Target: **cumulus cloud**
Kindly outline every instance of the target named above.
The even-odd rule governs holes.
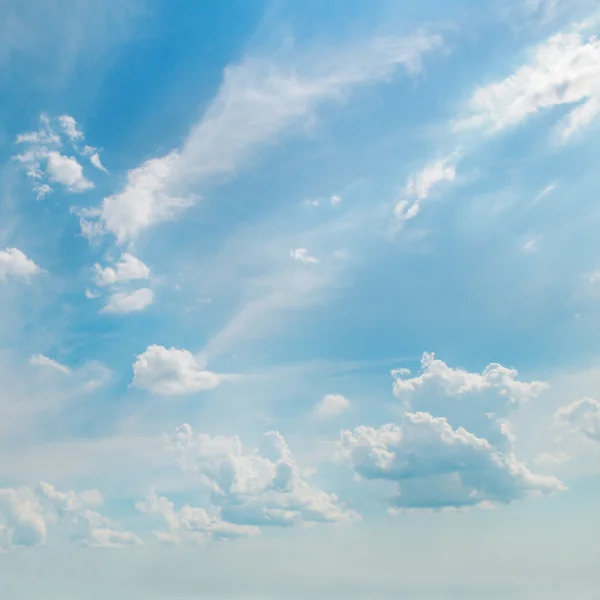
[[[555,416],[558,422],[570,428],[573,432],[583,436],[587,439],[595,442],[600,443],[600,402],[591,398],[583,398],[561,408],[557,411]]]
[[[31,365],[45,367],[52,369],[65,375],[70,375],[71,373],[70,369],[66,366],[42,354],[36,354],[31,357],[29,361]]]
[[[391,509],[423,508],[428,509],[462,508],[510,502],[537,493],[548,493],[565,489],[556,478],[536,475],[514,455],[515,435],[508,417],[510,410],[521,403],[535,398],[549,387],[544,382],[520,382],[517,371],[492,362],[482,373],[452,368],[432,354],[426,353],[422,356],[420,373],[412,377],[408,369],[398,369],[392,372],[394,379],[394,394],[402,401],[405,412],[399,425],[393,423],[377,427],[362,426],[341,432],[338,457],[350,466],[360,478],[392,481],[398,485],[398,494],[390,501]]]
[[[96,274],[96,283],[100,286],[106,286],[125,281],[148,279],[150,276],[150,269],[140,260],[134,256],[128,253],[123,253],[114,267],[103,267],[97,263],[94,267]]]
[[[491,363],[480,373],[450,367],[432,353],[424,353],[421,360],[421,371],[413,377],[407,369],[398,369],[391,372],[394,379],[393,388],[394,395],[402,400],[406,409],[411,412],[427,412],[432,414],[445,416],[454,427],[463,427],[494,444],[505,445],[511,440],[506,420],[511,409],[522,403],[536,398],[550,386],[546,383],[539,381],[520,381],[516,370],[505,367],[497,363]]]
[[[316,264],[320,261],[317,258],[310,255],[307,249],[303,248],[297,248],[290,251],[290,257],[294,260],[300,262],[304,264]]]
[[[151,516],[158,516],[167,527],[168,531],[156,531],[155,535],[160,542],[171,544],[186,541],[193,541],[198,542],[207,539],[218,541],[253,536],[260,533],[260,529],[253,525],[241,525],[222,521],[219,507],[212,507],[210,515],[205,509],[198,507],[192,507],[186,504],[180,510],[176,509],[174,503],[162,496],[158,496],[155,490],[151,490],[145,500],[137,503],[136,508],[141,512]]]
[[[409,177],[402,195],[402,199],[396,205],[394,211],[396,217],[402,221],[407,221],[415,217],[419,214],[422,202],[428,198],[435,189],[444,183],[450,183],[454,181],[456,177],[456,163],[458,155],[458,151],[442,159],[427,165],[420,171],[414,174]]]
[[[46,541],[47,531],[43,509],[34,493],[28,488],[19,489],[5,488],[0,488],[0,551],[7,551],[16,546],[23,546],[27,547],[43,545]]]
[[[28,281],[34,276],[41,272],[40,267],[33,261],[26,256],[21,250],[14,248],[6,248],[0,251],[0,281],[5,280],[8,276],[13,277]]]
[[[339,457],[350,465],[359,476],[365,479],[392,481],[398,485],[398,494],[391,499],[390,506],[396,509],[434,509],[459,508],[510,502],[535,493],[548,493],[565,489],[555,477],[535,475],[511,453],[502,452],[483,439],[461,427],[453,429],[445,418],[420,412],[405,414],[401,425],[390,424],[377,428],[364,426],[342,432],[339,447]]]
[[[457,129],[483,128],[491,132],[496,132],[519,123],[537,112],[561,105],[569,110],[556,127],[560,138],[565,140],[591,123],[600,112],[600,41],[595,37],[586,37],[580,32],[555,34],[535,48],[531,61],[523,65],[505,79],[485,86],[475,91],[467,104],[467,115],[456,124]]]
[[[76,142],[83,140],[83,133],[77,128],[77,124],[74,118],[68,115],[63,115],[54,121],[45,115],[41,115],[39,131],[19,134],[16,140],[17,144],[26,146],[26,151],[13,157],[22,164],[26,171],[27,176],[32,180],[33,188],[38,199],[42,198],[53,189],[48,182],[61,184],[70,193],[79,193],[93,188],[94,184],[84,176],[83,167],[74,156],[64,155],[60,150],[63,145],[63,140],[60,135],[55,132],[53,125],[57,126],[77,154],[84,155],[91,153],[97,155],[96,149],[87,146],[82,151]]]
[[[327,394],[317,405],[315,409],[315,413],[318,417],[323,418],[333,417],[342,413],[350,407],[350,403],[343,395],[337,394]]]
[[[147,390],[156,395],[184,395],[208,390],[216,387],[222,382],[222,376],[204,369],[204,365],[190,352],[184,349],[168,348],[158,345],[147,346],[147,350],[137,357],[133,367],[133,385]]]
[[[98,218],[101,229],[115,236],[119,243],[124,243],[160,221],[171,219],[194,203],[197,197],[189,193],[192,188],[213,183],[232,175],[255,155],[257,149],[274,142],[282,134],[298,124],[310,119],[324,102],[340,100],[360,86],[388,80],[402,67],[409,73],[419,73],[424,55],[440,47],[443,42],[438,35],[419,34],[405,39],[378,39],[333,53],[321,53],[318,60],[302,56],[294,65],[273,64],[272,59],[250,58],[226,68],[220,89],[202,117],[192,128],[182,146],[163,156],[152,158],[130,171],[123,191],[103,200]]]
[[[16,547],[29,547],[45,545],[47,538],[49,525],[60,527],[66,531],[73,540],[87,546],[115,547],[141,543],[140,539],[131,532],[114,529],[114,524],[96,510],[103,504],[103,498],[97,490],[91,490],[78,493],[73,491],[61,492],[49,483],[41,482],[36,489],[26,488],[17,489],[9,488],[0,488],[0,550],[8,551]]]
[[[142,311],[148,306],[152,304],[154,298],[154,294],[152,290],[148,288],[141,288],[134,291],[116,292],[110,295],[107,303],[101,310],[102,313],[119,315]]]
[[[51,181],[59,183],[66,187],[68,191],[75,192],[81,192],[93,188],[94,184],[83,176],[83,168],[74,157],[65,156],[56,151],[50,151],[47,155],[47,172]]]
[[[283,437],[278,432],[272,431],[265,434],[259,449],[245,453],[239,437],[224,438],[195,433],[189,425],[183,424],[168,441],[168,446],[178,459],[183,468],[197,474],[199,482],[204,489],[210,492],[212,504],[220,509],[220,517],[230,523],[245,526],[291,526],[314,522],[338,523],[353,520],[358,516],[343,506],[335,495],[323,491],[311,485],[307,478],[307,474],[300,469]]]

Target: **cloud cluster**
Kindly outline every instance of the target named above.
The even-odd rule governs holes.
[[[119,529],[97,510],[103,503],[103,499],[99,491],[93,490],[78,493],[73,491],[63,492],[57,490],[49,483],[41,482],[36,489],[26,488],[0,488],[0,550],[8,551],[16,547],[31,547],[45,545],[50,527],[58,528],[67,533],[72,540],[87,546],[98,547],[116,547],[141,544],[141,540],[133,533]]]
[[[94,264],[95,282],[100,290],[108,287],[111,291],[101,312],[107,314],[121,315],[141,311],[153,303],[154,297],[154,291],[147,287],[132,289],[131,282],[150,279],[150,270],[146,264],[136,257],[129,253],[123,253],[118,261],[114,262],[113,266],[102,267],[99,263]],[[95,299],[101,296],[101,291],[93,292],[88,290],[86,295],[91,299]]]
[[[394,370],[394,394],[404,402],[405,410],[401,424],[388,424],[378,428],[365,426],[343,431],[339,444],[339,458],[351,466],[357,475],[368,480],[378,479],[397,483],[398,493],[390,501],[391,509],[445,509],[506,503],[537,493],[548,493],[565,488],[556,478],[537,475],[516,458],[513,450],[515,437],[507,417],[509,409],[521,402],[534,398],[548,386],[541,382],[522,382],[517,379],[517,371],[492,363],[480,374],[450,367],[427,352],[423,357],[421,373],[412,377],[407,369]]]
[[[276,431],[265,433],[259,449],[245,452],[239,437],[212,437],[206,434],[196,433],[185,423],[168,440],[168,447],[183,468],[196,474],[200,487],[210,495],[211,506],[217,510],[218,518],[231,525],[254,528],[268,525],[288,527],[317,522],[326,523],[341,523],[353,520],[357,515],[343,506],[335,494],[325,492],[312,485],[308,480],[308,474],[302,470],[296,462],[284,438]],[[254,529],[236,529],[230,531],[238,533],[254,534]]]
[[[92,165],[99,170],[106,171],[100,159],[97,149],[87,145],[81,146],[85,137],[79,129],[74,118],[68,115],[63,115],[53,120],[44,114],[40,116],[40,130],[17,135],[16,141],[18,145],[24,147],[24,151],[14,157],[25,169],[27,175],[32,182],[34,190],[38,199],[42,198],[53,189],[50,184],[58,184],[65,190],[72,193],[79,193],[94,188],[94,183],[85,177],[83,167],[75,156],[63,154],[61,150],[65,143],[71,147],[71,151],[82,157],[88,157]]]

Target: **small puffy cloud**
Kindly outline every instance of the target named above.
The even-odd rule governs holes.
[[[76,120],[72,116],[68,115],[63,115],[58,117],[58,121],[60,125],[64,132],[71,141],[76,141],[84,139],[84,134],[78,129]]]
[[[397,204],[394,210],[396,218],[402,221],[410,220],[419,214],[422,202],[428,198],[437,187],[444,183],[451,183],[455,181],[456,177],[456,163],[458,155],[458,151],[438,161],[428,164],[420,171],[410,176],[403,192],[403,197]]]
[[[47,170],[50,180],[62,184],[71,192],[81,192],[93,188],[94,184],[83,176],[83,168],[74,157],[65,156],[56,151],[50,151],[47,155]]]
[[[317,405],[315,409],[315,413],[318,417],[323,418],[333,417],[342,413],[350,407],[350,403],[343,395],[337,394],[327,394]]]
[[[570,428],[573,432],[583,436],[592,441],[600,443],[600,402],[591,398],[583,398],[561,408],[557,411],[555,416],[558,422]]]
[[[313,486],[307,479],[308,475],[297,464],[284,438],[276,431],[265,433],[259,449],[245,452],[239,437],[223,438],[194,432],[189,425],[183,424],[169,440],[168,446],[178,459],[183,468],[197,474],[199,483],[206,491],[210,492],[212,505],[218,508],[220,517],[227,522],[242,526],[295,526],[313,522],[330,523],[348,522],[358,517],[355,513],[345,508],[334,494],[325,492]]]
[[[532,253],[536,251],[538,249],[539,237],[532,237],[525,241],[521,246],[521,250],[526,253]]]
[[[4,280],[9,276],[25,280],[28,280],[42,271],[36,263],[30,259],[21,251],[15,248],[6,248],[0,251],[0,281]]]
[[[119,282],[144,279],[150,278],[150,269],[140,260],[134,256],[128,253],[123,253],[114,267],[103,267],[97,263],[94,267],[96,274],[96,281],[97,285],[102,286],[111,285]]]
[[[557,134],[564,140],[591,123],[600,113],[600,41],[595,37],[586,37],[580,32],[556,34],[537,46],[529,63],[523,65],[505,79],[485,86],[475,91],[467,105],[467,115],[456,124],[457,129],[483,128],[491,132],[496,132],[519,123],[537,112],[559,106],[566,106],[568,111],[557,126]]]
[[[434,509],[462,508],[510,502],[533,494],[554,492],[566,489],[556,478],[534,474],[510,452],[502,452],[487,440],[476,436],[462,427],[453,429],[444,417],[435,417],[428,413],[405,413],[401,425],[389,424],[378,428],[363,426],[341,432],[338,458],[344,461],[363,479],[391,481],[397,484],[399,493],[390,500],[391,509]]]
[[[160,542],[170,544],[179,543],[183,541],[201,541],[208,538],[215,541],[236,539],[242,537],[250,537],[260,533],[260,529],[253,525],[240,525],[223,521],[218,507],[213,507],[210,514],[205,509],[198,507],[192,507],[186,504],[180,510],[176,509],[174,503],[162,496],[158,496],[155,490],[152,490],[146,498],[136,504],[137,510],[148,515],[159,517],[167,527],[168,531],[156,531],[155,535]]]
[[[148,288],[142,288],[134,291],[120,292],[116,292],[110,295],[107,303],[101,310],[102,313],[119,315],[142,311],[147,307],[152,304],[154,298],[154,294],[152,290]]]
[[[70,375],[71,373],[70,369],[66,366],[54,360],[49,358],[42,354],[38,354],[32,356],[29,361],[31,365],[44,367],[49,368],[66,375]]]
[[[304,264],[316,264],[320,261],[317,258],[310,255],[307,249],[303,248],[298,248],[290,251],[290,257],[294,260],[300,262]]]
[[[138,356],[133,366],[133,385],[140,388],[145,389],[156,395],[184,395],[204,391],[217,387],[222,382],[222,377],[204,369],[200,361],[190,352],[184,349],[168,348],[158,345],[152,345],[147,347],[146,351]]]
[[[331,196],[330,201],[332,206],[336,206],[342,203],[342,197],[336,194]]]

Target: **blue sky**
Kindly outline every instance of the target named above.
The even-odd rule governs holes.
[[[54,2],[8,0],[0,28],[0,298],[0,375],[0,586],[6,599],[143,598],[149,600],[205,598],[485,599],[594,598],[600,585],[595,558],[600,456],[600,253],[597,162],[600,157],[600,12],[588,0],[455,1],[170,2],[153,0]]]

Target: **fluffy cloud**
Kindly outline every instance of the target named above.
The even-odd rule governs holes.
[[[114,267],[103,267],[98,264],[95,265],[96,277],[96,283],[100,286],[105,286],[114,284],[119,282],[144,279],[150,278],[150,269],[140,260],[134,256],[128,253],[123,253]]]
[[[541,394],[549,386],[541,381],[525,382],[519,380],[517,371],[492,362],[481,374],[452,368],[432,354],[426,353],[422,356],[420,373],[413,377],[408,369],[398,369],[392,372],[394,379],[394,394],[402,401],[405,411],[400,424],[388,424],[378,428],[365,426],[341,432],[338,457],[350,465],[357,475],[365,479],[376,479],[395,482],[400,492],[391,500],[391,507],[396,509],[417,508],[434,509],[466,507],[510,502],[535,493],[548,493],[565,488],[557,479],[533,474],[514,454],[515,435],[507,418],[511,409]]]
[[[70,369],[66,366],[60,363],[41,354],[37,354],[32,356],[29,361],[31,365],[38,366],[46,367],[54,370],[64,374],[65,375],[70,375],[71,373]]]
[[[310,522],[345,522],[356,518],[356,514],[341,505],[336,495],[327,493],[311,485],[307,479],[307,475],[300,469],[283,437],[276,431],[265,433],[260,449],[245,453],[238,437],[227,438],[195,433],[189,425],[185,424],[169,440],[168,446],[177,457],[184,469],[192,471],[198,475],[199,482],[211,495],[212,504],[220,509],[220,517],[230,523],[246,526],[292,526]]]
[[[0,251],[0,281],[4,280],[9,276],[27,280],[40,273],[41,269],[19,249],[13,248],[6,248]]]
[[[133,385],[147,390],[154,394],[161,395],[181,395],[194,393],[212,389],[221,383],[222,377],[204,369],[200,361],[190,352],[184,349],[168,348],[158,345],[152,345],[147,347],[145,352],[138,356],[133,366]]]
[[[337,394],[327,394],[318,404],[315,409],[315,414],[321,418],[325,418],[339,415],[350,407],[350,403],[343,395]]]
[[[573,431],[592,441],[600,443],[600,402],[591,398],[583,398],[561,408],[557,411],[555,416],[559,423],[567,425]]]
[[[343,98],[359,86],[389,80],[401,66],[409,73],[419,73],[424,55],[440,47],[442,42],[440,36],[421,34],[404,39],[380,39],[332,53],[321,53],[316,61],[311,56],[292,65],[274,65],[271,59],[249,58],[238,64],[227,67],[218,93],[198,123],[193,126],[181,148],[160,157],[152,158],[129,172],[126,185],[122,192],[104,199],[97,217],[100,228],[116,237],[118,243],[124,243],[160,221],[171,219],[195,202],[196,197],[189,193],[191,189],[218,181],[233,174],[256,154],[257,149],[274,142],[282,133],[313,116],[321,104]]]
[[[128,173],[126,186],[121,193],[104,198],[99,214],[102,228],[115,235],[119,244],[137,236],[141,232],[157,222],[173,219],[182,211],[192,205],[196,201],[196,196],[172,194],[168,189],[168,184],[179,159],[178,152],[173,152],[163,157],[150,159]]]
[[[83,176],[83,168],[74,157],[65,156],[56,151],[49,151],[46,156],[47,162],[47,172],[51,181],[59,183],[66,187],[68,191],[75,192],[81,192],[93,188],[94,184]]]
[[[522,66],[505,79],[478,89],[468,102],[468,115],[457,124],[457,129],[484,128],[493,132],[517,124],[533,114],[545,109],[562,105],[570,109],[558,126],[558,132],[561,138],[566,139],[593,121],[600,112],[600,41],[594,37],[585,38],[581,32],[555,34],[535,49],[531,62]]]
[[[142,311],[148,306],[152,304],[154,298],[154,294],[152,290],[148,288],[141,288],[134,291],[120,292],[116,292],[110,295],[107,303],[100,312],[111,314],[117,314],[119,315]]]
[[[310,255],[307,249],[303,248],[298,248],[290,251],[290,257],[294,260],[300,262],[304,264],[316,264],[320,261],[317,258]]]
[[[534,399],[550,387],[547,383],[538,381],[525,382],[518,379],[518,372],[496,363],[491,363],[480,373],[450,367],[431,353],[424,353],[421,360],[421,372],[413,377],[407,369],[396,369],[392,373],[394,379],[393,388],[394,394],[403,401],[405,408],[411,412],[425,412],[445,416],[454,427],[464,427],[478,436],[498,445],[504,445],[510,442],[511,435],[506,419],[511,409],[526,401]]]
[[[260,531],[257,526],[249,525],[240,525],[223,521],[220,516],[220,509],[214,506],[211,514],[202,508],[186,505],[177,511],[173,502],[164,497],[156,495],[156,490],[152,490],[145,500],[137,503],[136,508],[140,511],[151,516],[158,516],[168,528],[168,532],[158,531],[154,532],[158,540],[165,543],[178,543],[182,541],[201,541],[205,539],[217,540],[228,540],[257,535]]]
[[[397,204],[394,210],[395,216],[402,221],[406,221],[415,217],[420,211],[421,203],[428,198],[435,188],[445,182],[450,183],[454,181],[456,177],[456,164],[458,153],[455,152],[445,158],[427,165],[419,172],[410,176],[407,182],[403,193],[403,197]]]
[[[6,551],[15,546],[36,546],[45,544],[47,531],[43,510],[35,494],[29,489],[0,488],[0,551]]]
[[[76,153],[80,155],[97,155],[93,161],[101,165],[97,152],[94,148],[87,146],[82,150],[76,143],[84,139],[83,133],[77,128],[77,124],[73,116],[63,115],[53,122],[45,115],[40,116],[40,130],[17,135],[16,144],[26,145],[26,151],[13,157],[25,167],[27,176],[32,180],[34,190],[39,200],[52,190],[48,182],[60,183],[67,191],[74,193],[82,192],[93,188],[94,184],[84,176],[83,168],[75,157],[62,154],[59,150],[63,144],[63,139],[53,130],[53,123],[59,128]]]
[[[63,528],[73,540],[87,546],[115,547],[142,543],[132,532],[115,529],[108,519],[95,510],[103,504],[102,496],[95,490],[78,493],[72,491],[60,492],[48,483],[42,481],[36,489],[24,488],[18,489],[0,488],[0,550],[6,551],[19,546],[39,546],[46,543],[49,524]]]
[[[380,428],[362,426],[350,431],[342,431],[339,456],[349,464],[361,478],[392,481],[398,484],[399,492],[391,501],[391,506],[398,509],[419,508],[432,509],[457,508],[499,503],[507,503],[534,493],[551,493],[565,488],[556,478],[535,475],[511,453],[501,452],[486,440],[478,437],[463,428],[453,429],[445,418],[421,412],[405,414],[401,425],[388,424]]]

